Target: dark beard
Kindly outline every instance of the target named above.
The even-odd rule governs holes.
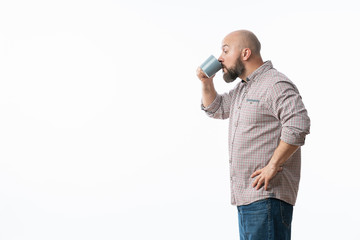
[[[227,73],[225,73],[223,74],[223,78],[225,81],[225,82],[229,83],[233,82],[236,78],[240,76],[244,70],[244,66],[240,58],[239,58],[236,63],[235,68],[226,68],[224,65],[223,67],[227,69]]]

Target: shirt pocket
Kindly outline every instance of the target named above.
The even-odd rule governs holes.
[[[267,113],[267,109],[265,108],[264,104],[261,100],[257,99],[250,98],[246,98],[242,105],[242,107],[240,113],[240,121],[250,124],[259,124],[265,122]]]

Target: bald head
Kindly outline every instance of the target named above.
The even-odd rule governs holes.
[[[250,49],[253,55],[261,56],[260,55],[261,45],[258,39],[255,35],[255,34],[250,31],[246,30],[239,30],[231,33],[227,35],[224,39],[224,41],[230,41],[234,43],[238,46],[239,49],[248,48]]]
[[[253,72],[263,64],[262,58],[260,54],[261,46],[259,41],[255,35],[251,32],[247,30],[239,30],[233,32],[229,34],[223,39],[222,44],[222,53],[218,59],[222,65],[224,74],[223,77],[226,82],[230,82],[235,80],[238,77],[244,80]]]

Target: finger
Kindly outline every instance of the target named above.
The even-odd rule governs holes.
[[[261,170],[258,170],[254,172],[251,176],[251,178],[252,178],[260,174],[261,172]]]
[[[259,190],[263,184],[264,181],[262,177],[258,182],[256,189],[257,190]]]
[[[198,67],[196,71],[196,73],[199,78],[203,78],[204,75],[200,67]]]
[[[198,67],[197,72],[198,75],[202,77],[206,77],[205,73],[203,71],[200,67]]]
[[[265,191],[267,191],[268,183],[269,185],[269,180],[265,179],[265,186],[264,184]]]
[[[259,180],[259,177],[255,179],[252,185],[252,187],[255,187],[257,184]]]

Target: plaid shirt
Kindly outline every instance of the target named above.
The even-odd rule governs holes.
[[[241,81],[228,93],[218,94],[213,102],[206,108],[201,107],[210,117],[218,119],[229,119],[229,155],[231,190],[231,204],[236,205],[246,205],[255,201],[271,197],[279,199],[291,204],[295,205],[300,180],[301,152],[300,148],[284,163],[283,168],[270,182],[266,192],[263,187],[257,190],[251,186],[255,178],[250,177],[253,172],[266,166],[270,160],[281,139],[288,144],[302,146],[305,141],[305,136],[310,132],[310,121],[298,90],[294,84],[283,74],[274,69],[271,62],[267,61],[247,78],[247,82]]]

